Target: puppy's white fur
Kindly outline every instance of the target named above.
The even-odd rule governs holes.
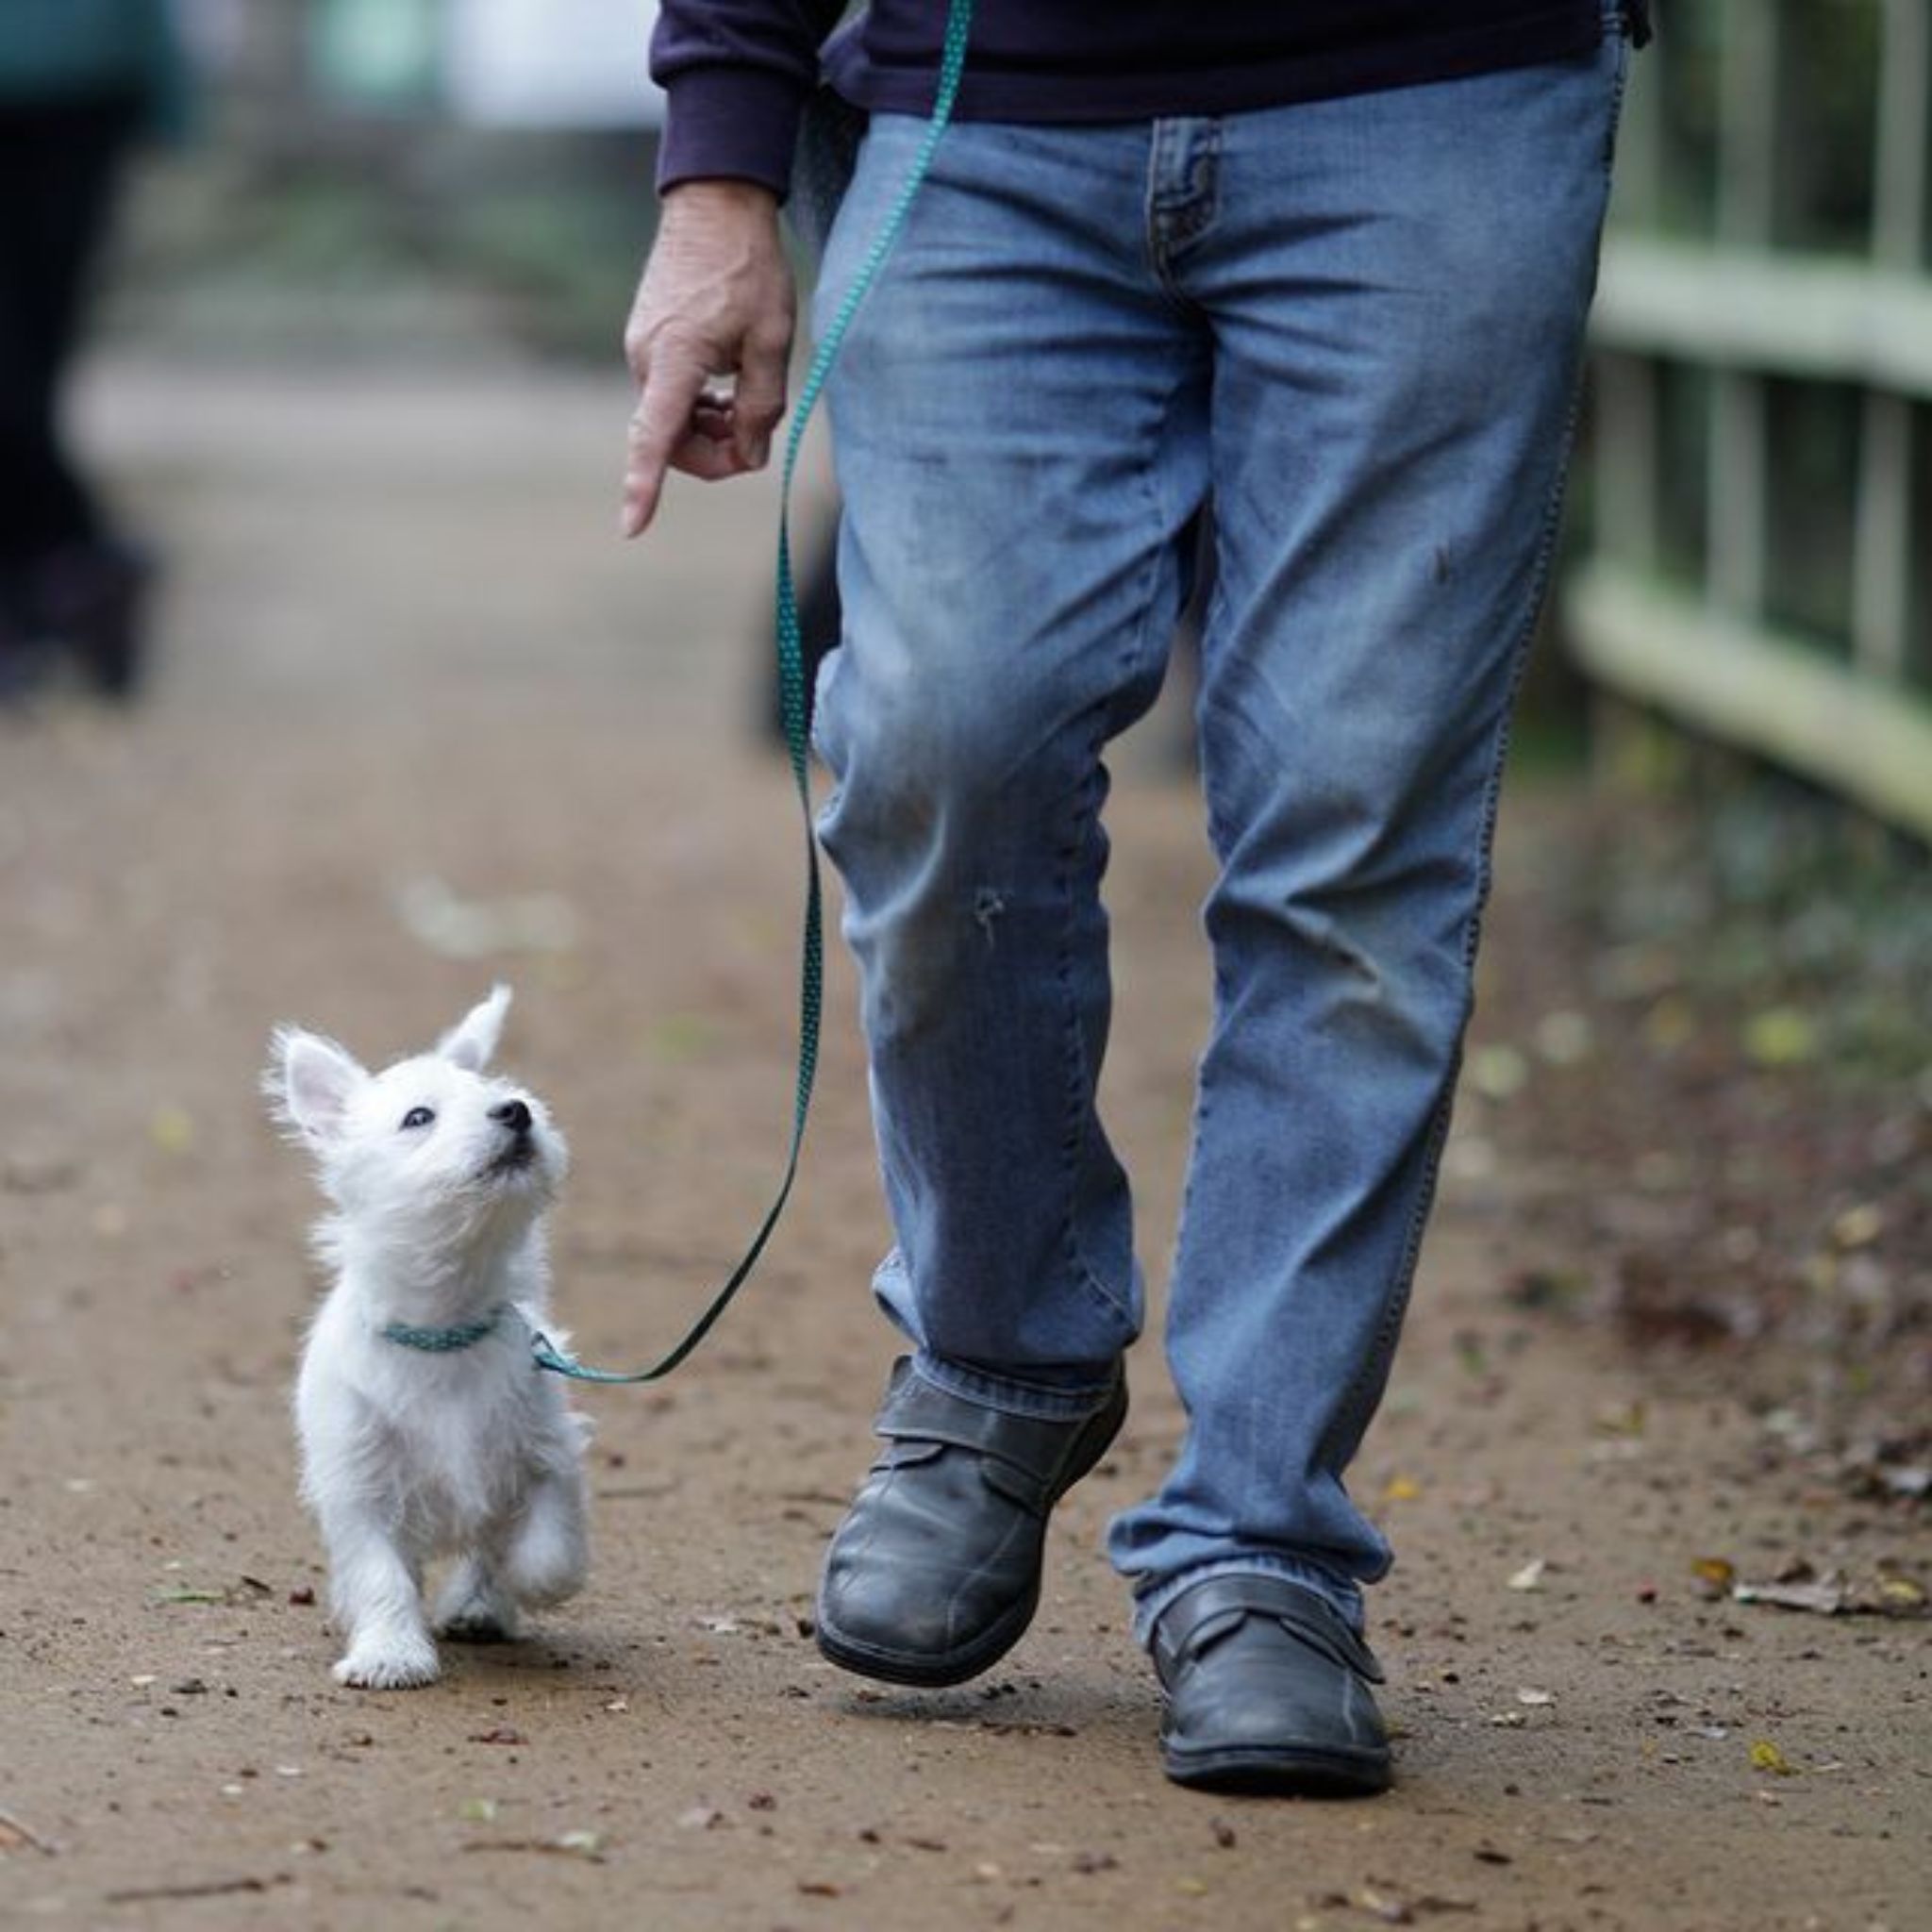
[[[334,1279],[308,1335],[294,1398],[304,1494],[327,1547],[332,1609],[347,1648],[333,1672],[341,1684],[386,1689],[428,1683],[439,1675],[438,1654],[422,1591],[425,1564],[443,1556],[455,1560],[434,1608],[433,1630],[452,1638],[484,1641],[516,1635],[521,1608],[558,1603],[582,1586],[588,1560],[583,1451],[588,1426],[567,1406],[560,1379],[535,1369],[529,1337],[546,1323],[548,1274],[543,1215],[567,1167],[567,1149],[541,1103],[525,1089],[487,1074],[511,994],[500,985],[430,1051],[372,1074],[336,1042],[293,1027],[277,1030],[263,1084],[283,1124],[314,1154],[321,1186],[335,1209],[315,1229],[316,1249]],[[472,1345],[433,1353],[387,1338],[385,1328],[461,1331],[496,1320]]]

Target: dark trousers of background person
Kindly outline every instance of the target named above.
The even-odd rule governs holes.
[[[143,569],[118,539],[64,441],[60,417],[61,390],[81,328],[91,275],[107,230],[121,173],[139,124],[139,106],[132,97],[108,97],[0,106],[0,632],[25,645],[50,636],[74,649],[104,689],[123,690],[133,675],[133,610]]]

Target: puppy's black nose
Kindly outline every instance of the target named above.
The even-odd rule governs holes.
[[[532,1118],[528,1106],[520,1098],[504,1103],[491,1109],[489,1117],[520,1137],[528,1135],[532,1126]]]

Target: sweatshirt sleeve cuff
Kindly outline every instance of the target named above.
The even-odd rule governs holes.
[[[783,199],[789,192],[804,96],[791,76],[752,66],[720,66],[692,68],[677,75],[667,87],[666,125],[658,157],[658,187],[660,193],[684,181],[700,178],[738,178],[763,184]]]

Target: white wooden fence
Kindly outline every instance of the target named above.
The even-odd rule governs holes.
[[[1932,121],[1932,0],[1661,0],[1658,41],[1635,62],[1621,146],[1619,188],[1595,318],[1593,546],[1562,586],[1562,616],[1572,650],[1591,677],[1707,735],[1789,766],[1918,836],[1932,841],[1932,273],[1928,273],[1928,121]],[[1806,393],[1846,426],[1841,472],[1822,485],[1798,438]],[[1789,557],[1835,527],[1840,568],[1812,572],[1808,595],[1792,597]],[[1819,182],[1836,182],[1832,222],[1819,217]]]

